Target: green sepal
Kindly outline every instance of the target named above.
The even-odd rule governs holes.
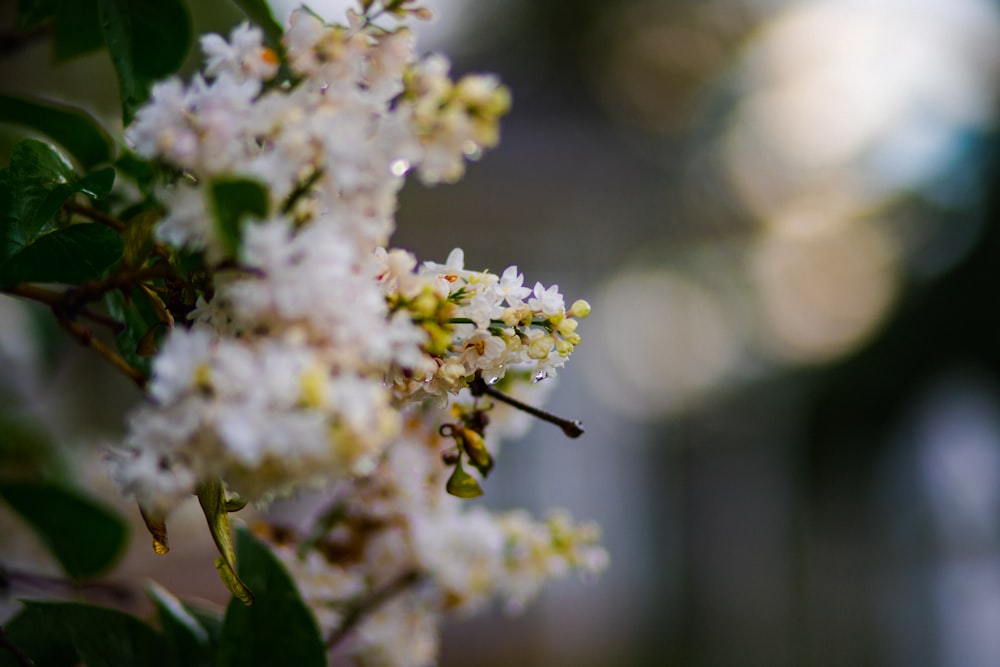
[[[464,428],[456,432],[456,438],[461,446],[469,457],[470,461],[475,468],[486,478],[494,466],[494,461],[490,453],[486,447],[482,436],[473,430],[468,428]]]
[[[483,491],[477,480],[465,471],[460,459],[456,464],[452,474],[449,478],[446,484],[446,490],[449,494],[460,498],[467,499],[475,498],[483,495]]]
[[[209,528],[220,555],[216,560],[216,566],[223,582],[236,598],[246,605],[253,605],[254,595],[236,573],[236,554],[229,523],[225,488],[220,480],[213,480],[198,486],[197,495],[207,520]]]

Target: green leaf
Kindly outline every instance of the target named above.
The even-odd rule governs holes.
[[[72,667],[79,663],[69,630],[61,624],[50,623],[44,612],[29,605],[13,618],[6,622],[3,627],[7,640],[34,662],[35,665],[49,667]],[[10,652],[0,648],[0,667],[23,667]]]
[[[81,661],[89,667],[118,667],[127,665],[160,666],[168,665],[167,645],[163,638],[150,627],[133,616],[113,609],[78,603],[34,602],[24,602],[28,608],[38,613],[39,622],[52,627],[63,626],[69,633],[74,647]]]
[[[218,657],[220,667],[246,667],[250,665],[295,665],[301,667],[326,666],[325,649],[314,617],[302,600],[290,576],[268,547],[254,538],[247,529],[238,529],[236,538],[239,561],[239,574],[255,592],[257,601],[253,606],[245,606],[234,598],[229,603],[223,625]]]
[[[96,200],[106,199],[109,196],[113,187],[115,179],[115,171],[110,166],[87,174],[83,178],[79,179],[76,184],[78,191]]]
[[[226,493],[221,480],[212,480],[201,485],[196,492],[220,555],[216,560],[216,566],[225,585],[242,603],[248,606],[254,604],[254,595],[236,573],[236,552],[233,544],[228,515]]]
[[[54,11],[53,0],[18,0],[16,25],[19,30],[23,30],[37,25],[50,17]]]
[[[127,177],[135,183],[143,193],[149,194],[151,192],[155,176],[154,166],[147,160],[141,158],[131,151],[123,150],[118,160],[114,163],[116,167],[122,175]]]
[[[81,110],[52,102],[0,94],[0,122],[14,123],[37,131],[47,136],[61,145],[86,169],[98,164],[111,161],[114,150],[114,143],[102,127],[89,115]]]
[[[218,646],[221,636],[223,620],[218,612],[210,610],[206,608],[186,601],[183,605],[186,611],[198,621],[201,626],[208,632],[210,644],[214,647]]]
[[[268,3],[263,0],[234,0],[235,4],[242,10],[251,21],[262,29],[269,45],[273,48],[279,48],[284,31],[282,26],[274,18]]]
[[[97,0],[65,0],[55,3],[53,46],[54,58],[58,63],[99,49],[104,46],[97,8]]]
[[[117,289],[106,294],[105,301],[110,316],[124,325],[115,338],[122,357],[132,366],[140,370],[148,377],[151,370],[151,359],[139,353],[140,344],[151,329],[160,326],[159,316],[146,297],[138,287],[132,287],[127,296]]]
[[[221,179],[212,182],[210,186],[211,200],[216,223],[220,232],[220,236],[226,248],[233,254],[239,248],[242,235],[242,224],[249,218],[263,219],[267,216],[269,207],[267,187],[257,181],[246,179]]]
[[[20,283],[35,282],[75,284],[99,278],[123,256],[123,242],[119,234],[112,229],[96,223],[81,223],[62,228],[40,236],[34,241],[0,264],[0,289]]]
[[[13,146],[9,167],[0,171],[0,262],[4,261],[35,241],[38,236],[54,227],[56,214],[69,197],[80,191],[94,197],[106,197],[113,183],[114,172],[109,168],[90,173],[79,179],[67,161],[49,144],[29,138]]]
[[[128,536],[128,527],[118,515],[93,500],[68,489],[47,483],[25,481],[0,483],[0,495],[35,531],[59,562],[67,575],[78,580],[98,575],[110,569],[122,552]]]
[[[131,122],[136,109],[147,100],[153,82],[174,73],[181,65],[191,43],[191,22],[185,4],[180,0],[98,0],[99,14],[104,40],[118,75],[123,108],[123,120],[126,125]]]
[[[60,455],[61,451],[45,431],[34,422],[12,415],[2,415],[0,420],[0,480],[37,478],[64,479],[67,472],[65,463]]]
[[[163,587],[151,581],[146,588],[157,609],[159,621],[173,659],[173,664],[195,667],[210,667],[213,663],[213,653],[212,638],[209,632],[200,622],[179,600]]]

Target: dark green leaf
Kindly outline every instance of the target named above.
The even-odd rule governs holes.
[[[86,175],[76,183],[77,189],[84,194],[94,199],[100,200],[109,196],[113,187],[115,176],[114,168],[108,167],[90,173]]]
[[[15,479],[37,478],[62,479],[66,473],[65,464],[60,455],[60,450],[46,433],[33,422],[13,416],[5,415],[0,418],[0,476],[0,481]]]
[[[164,666],[169,664],[165,640],[149,626],[132,616],[114,609],[78,603],[26,602],[28,608],[38,613],[39,622],[51,627],[60,625],[68,631],[80,660],[89,667],[115,667],[139,665],[148,666]]]
[[[212,182],[210,188],[215,219],[222,239],[227,249],[233,253],[239,248],[242,231],[242,224],[249,218],[263,219],[267,216],[269,205],[267,188],[259,182],[246,179],[227,179]]]
[[[284,31],[282,27],[274,18],[268,3],[263,0],[234,0],[235,4],[242,10],[251,21],[262,29],[269,45],[273,48],[279,48]]]
[[[128,532],[127,526],[119,516],[96,502],[75,492],[52,484],[25,481],[0,483],[0,496],[29,523],[59,562],[67,575],[79,580],[106,572],[119,557],[125,545]]]
[[[17,28],[21,30],[32,27],[42,22],[51,17],[54,11],[54,0],[18,0],[16,23]]]
[[[14,123],[37,131],[47,136],[61,145],[86,169],[100,163],[109,162],[114,151],[114,145],[110,137],[92,117],[79,109],[51,102],[0,94],[0,121]]]
[[[72,667],[79,663],[69,630],[60,623],[50,623],[44,612],[32,606],[28,606],[3,626],[8,641],[15,646],[36,665],[47,667]],[[23,667],[9,651],[0,648],[0,667]]]
[[[222,619],[219,613],[189,602],[182,603],[186,611],[192,616],[197,619],[201,626],[208,632],[209,640],[213,647],[217,647],[221,637],[222,625]]]
[[[49,144],[32,139],[19,142],[12,150],[10,166],[0,171],[0,263],[11,257],[35,241],[39,236],[55,227],[55,215],[69,197],[83,191],[93,196],[107,195],[113,182],[113,170],[106,169],[91,173],[81,179],[77,177],[67,161]]]
[[[119,234],[110,228],[94,223],[84,223],[73,225],[44,234],[0,264],[0,288],[7,287],[20,283],[35,282],[75,284],[99,278],[123,256],[123,241]]]
[[[55,2],[53,56],[58,63],[101,48],[104,46],[97,8],[97,0],[64,0]]]
[[[140,289],[136,287],[131,290],[127,297],[117,290],[108,293],[104,299],[110,316],[125,326],[117,335],[117,344],[122,357],[132,366],[149,376],[151,369],[151,359],[139,354],[139,344],[152,328],[160,325],[159,316]]]
[[[153,82],[174,73],[181,65],[191,43],[191,24],[186,7],[181,0],[98,0],[100,18],[104,40],[118,75],[123,107],[124,124],[130,123],[136,109],[147,100]]]
[[[195,667],[210,667],[213,663],[211,635],[195,616],[191,614],[177,598],[159,584],[152,582],[147,585],[147,592],[156,606],[161,627],[171,653],[174,664]]]
[[[218,665],[225,667],[245,667],[249,665],[272,665],[285,664],[303,667],[326,665],[325,650],[314,618],[303,602],[289,574],[266,545],[258,541],[245,529],[238,529],[236,541],[240,575],[255,592],[257,600],[253,606],[245,606],[235,598],[231,599],[225,616],[219,650]]]
[[[152,189],[155,173],[152,164],[148,161],[139,157],[130,151],[127,150],[122,152],[115,165],[122,174],[126,176],[136,184],[142,192],[149,193]]]

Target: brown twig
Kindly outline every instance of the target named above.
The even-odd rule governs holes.
[[[105,225],[120,233],[124,232],[126,228],[126,224],[122,221],[93,207],[70,200],[67,204],[67,208],[69,211],[83,215],[94,221]]]
[[[64,306],[66,297],[64,292],[56,291],[29,284],[18,284],[2,291],[8,294],[21,297],[47,305],[51,308],[56,309]],[[79,308],[77,314],[81,317],[87,319],[107,328],[114,333],[119,333],[123,328],[123,324],[114,319],[86,308]]]
[[[512,406],[546,422],[559,426],[568,437],[575,438],[581,436],[584,432],[581,422],[577,420],[570,420],[562,418],[522,402],[502,392],[487,384],[481,377],[477,375],[469,385],[471,393],[475,397],[486,395]]]
[[[131,379],[140,389],[144,389],[148,379],[144,373],[132,366],[116,352],[96,337],[90,330],[71,319],[64,317],[59,317],[57,312],[57,318],[61,327],[76,338],[79,342],[95,351],[113,366]]]
[[[358,602],[345,616],[340,626],[331,633],[325,643],[326,649],[332,649],[345,639],[356,626],[363,620],[365,616],[384,604],[396,595],[419,582],[423,577],[419,571],[408,571],[380,588],[374,591],[367,597]]]

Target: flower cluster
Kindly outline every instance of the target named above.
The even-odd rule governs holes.
[[[154,524],[203,485],[222,480],[229,492],[258,502],[305,487],[334,486],[338,519],[288,561],[322,622],[331,628],[343,622],[342,607],[407,572],[421,583],[371,615],[357,630],[359,656],[373,656],[399,644],[388,629],[417,613],[429,638],[444,610],[476,608],[492,596],[518,606],[531,598],[545,579],[572,569],[597,572],[607,559],[592,528],[575,528],[559,515],[539,524],[520,513],[494,516],[452,498],[479,495],[478,481],[461,467],[465,457],[481,477],[487,476],[495,443],[505,430],[495,417],[517,411],[483,399],[483,388],[546,378],[564,363],[580,340],[576,322],[590,311],[584,300],[567,307],[557,285],[528,287],[514,265],[499,274],[466,270],[462,250],[454,250],[444,264],[422,263],[406,250],[387,249],[400,187],[411,170],[426,184],[459,179],[466,163],[498,142],[498,118],[509,108],[509,93],[490,75],[471,75],[452,82],[444,57],[416,58],[412,35],[404,26],[392,31],[374,25],[377,3],[367,2],[342,25],[328,25],[304,8],[293,12],[280,54],[264,45],[260,31],[244,24],[227,39],[214,34],[201,39],[208,64],[188,86],[176,79],[160,82],[126,134],[139,155],[158,161],[172,177],[155,192],[165,211],[155,235],[173,249],[201,258],[209,282],[190,303],[188,320],[170,330],[154,360],[148,403],[133,414],[124,444],[112,458],[113,476]],[[232,184],[259,183],[267,200],[258,212],[234,221],[220,214],[220,190]],[[429,664],[437,642],[428,638],[413,660],[370,658],[388,664]],[[401,15],[407,2],[382,3]]]
[[[607,552],[598,545],[599,529],[592,523],[574,524],[564,511],[552,512],[545,521],[534,521],[524,510],[493,514],[478,506],[467,510],[461,501],[443,492],[443,471],[438,454],[443,443],[427,439],[423,425],[413,421],[389,451],[371,477],[343,481],[334,491],[333,500],[318,523],[329,528],[309,540],[285,530],[273,535],[277,552],[292,574],[304,599],[314,609],[323,633],[337,638],[346,616],[366,600],[384,598],[387,590],[394,595],[362,620],[344,643],[362,664],[423,666],[435,662],[439,620],[448,614],[475,614],[494,599],[501,601],[508,612],[518,612],[536,596],[545,582],[568,573],[595,574],[607,567]],[[498,407],[492,426],[505,431],[508,413]]]

